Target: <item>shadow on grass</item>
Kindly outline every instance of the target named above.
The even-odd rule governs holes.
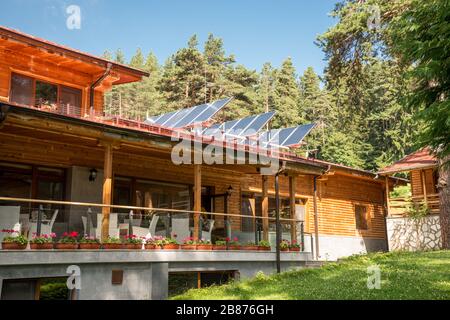
[[[351,257],[338,263],[332,263],[317,269],[307,269],[270,276],[259,275],[253,279],[237,283],[198,290],[191,290],[177,298],[186,299],[325,299],[450,299],[450,251],[414,253],[407,252],[380,254],[373,254]],[[381,271],[381,289],[368,290],[367,285],[367,266],[378,265]]]

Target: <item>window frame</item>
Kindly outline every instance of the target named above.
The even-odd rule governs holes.
[[[355,203],[353,204],[355,223],[355,229],[358,231],[362,232],[369,231],[371,228],[370,217],[371,219],[370,211],[370,207],[368,204],[360,203]],[[357,207],[361,207],[365,208],[364,220],[365,222],[365,228],[361,228],[361,216],[358,217]],[[359,224],[357,223],[360,222]]]
[[[12,101],[12,97],[13,89],[12,83],[14,75],[25,78],[31,79],[32,83],[32,89],[31,98],[32,104],[28,107],[36,107],[36,82],[40,82],[49,84],[57,87],[56,105],[58,109],[61,109],[61,93],[64,87],[74,92],[76,91],[80,93],[80,116],[83,110],[84,104],[84,88],[79,86],[73,85],[67,85],[52,79],[43,78],[38,76],[26,74],[12,70],[10,74],[9,87],[10,85],[9,94],[9,102],[12,103],[17,104],[16,102]]]

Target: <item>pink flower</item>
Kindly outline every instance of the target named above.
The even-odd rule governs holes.
[[[230,240],[229,236],[228,238],[227,236],[226,241],[229,242]]]
[[[237,242],[238,240],[238,238],[237,237],[233,237],[235,238],[232,240]]]

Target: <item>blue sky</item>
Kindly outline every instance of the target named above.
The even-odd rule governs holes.
[[[145,53],[153,50],[161,64],[171,54],[185,45],[192,34],[197,34],[201,45],[210,32],[219,37],[223,38],[226,52],[234,54],[238,63],[245,65],[249,68],[259,70],[264,62],[269,62],[278,67],[286,57],[291,56],[299,74],[312,65],[316,71],[321,74],[325,65],[323,52],[314,44],[317,35],[325,31],[335,22],[327,15],[334,7],[335,0],[159,0],[15,0],[2,0],[2,8],[0,12],[0,25],[12,28],[93,54],[100,55],[107,49],[112,51],[120,47],[129,59],[139,46]],[[66,8],[70,5],[78,5],[81,9],[81,30],[69,30],[66,26]]]

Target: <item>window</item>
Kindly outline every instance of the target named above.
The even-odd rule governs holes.
[[[33,79],[31,78],[16,74],[12,74],[11,81],[11,96],[10,100],[15,103],[23,105],[32,106],[34,101],[33,96]]]
[[[11,90],[10,101],[21,105],[32,106],[46,110],[57,112],[63,114],[67,114],[81,116],[81,111],[82,91],[78,89],[68,87],[38,80],[25,76],[13,73],[11,79]]]
[[[63,169],[40,167],[36,167],[29,165],[23,165],[4,163],[0,163],[0,196],[15,198],[34,198],[46,200],[64,200],[64,191],[65,173]],[[30,204],[26,204],[21,202],[11,202],[7,205],[19,205],[21,208],[21,213],[26,214],[30,213],[31,208]],[[44,211],[52,211],[56,209],[61,209],[59,205],[43,204]],[[58,215],[58,221],[62,219],[62,215]]]
[[[256,214],[255,209],[255,199],[245,195],[242,196],[241,207],[241,214],[247,216],[252,217]],[[251,218],[246,218],[242,217],[241,222],[241,231],[246,232],[251,232],[255,231],[255,219]]]
[[[368,210],[367,206],[363,205],[355,205],[355,214],[356,228],[359,230],[367,230],[368,228],[368,221],[367,216]]]
[[[58,87],[55,85],[48,83],[40,81],[36,81],[35,94],[35,106],[38,107],[45,107],[43,106],[49,107],[56,110],[57,106],[57,97]]]

